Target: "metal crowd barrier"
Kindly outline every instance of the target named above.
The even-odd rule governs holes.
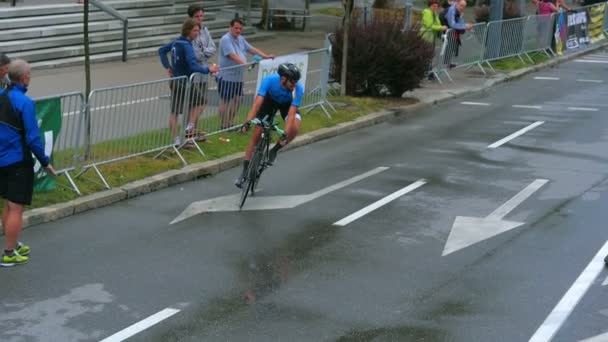
[[[87,149],[82,163],[82,169],[78,176],[93,168],[106,188],[111,188],[97,166],[157,151],[173,149],[185,165],[186,163],[174,144],[174,138],[167,127],[171,113],[182,112],[186,96],[188,81],[186,77],[176,78],[93,90],[89,96],[86,109],[85,140]],[[181,128],[177,127],[178,136]]]
[[[485,23],[479,23],[473,25],[470,31],[463,32],[458,30],[450,29],[446,32],[445,39],[441,51],[441,56],[443,56],[443,61],[439,70],[449,75],[449,70],[458,67],[469,67],[478,66],[485,75],[485,71],[481,63],[483,62],[484,45],[486,41],[487,27]]]
[[[45,136],[45,141],[50,138],[55,138],[52,147],[52,164],[58,174],[63,175],[67,178],[74,191],[81,194],[70,173],[76,170],[79,163],[79,159],[83,152],[84,134],[84,112],[86,104],[83,93],[74,92],[69,93],[39,98],[34,100],[37,104],[37,111],[43,111],[49,114],[59,116],[60,124],[58,137],[53,137],[53,131],[46,132],[41,130],[41,134]],[[55,111],[56,110],[60,113],[48,113]],[[52,126],[56,126],[55,122]]]
[[[528,16],[524,27],[521,51],[532,61],[530,54],[533,53],[544,53],[549,57],[556,55],[552,48],[552,42],[554,30],[555,14],[552,15],[538,15]],[[551,51],[551,55],[547,53]]]
[[[576,30],[589,30],[585,37],[576,43],[583,48],[607,39],[604,33],[608,34],[608,3],[604,2],[574,9],[569,13],[562,12],[549,15],[537,15],[494,22],[474,24],[472,30],[461,33],[452,29],[448,30],[443,40],[439,55],[435,54],[432,63],[432,71],[437,77],[443,72],[451,81],[450,70],[456,67],[469,67],[478,66],[484,74],[486,73],[482,65],[486,65],[493,71],[490,62],[509,57],[516,57],[526,64],[522,56],[526,56],[533,63],[530,53],[543,53],[550,57],[562,52],[553,50],[552,42],[558,37],[557,26],[561,20],[569,20],[568,15],[574,17],[578,11],[580,18],[587,20],[585,28],[577,26]],[[566,44],[565,40],[559,44]]]

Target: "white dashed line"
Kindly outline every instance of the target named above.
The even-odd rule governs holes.
[[[542,106],[538,105],[512,105],[513,108],[519,108],[536,109],[542,109]]]
[[[608,60],[585,60],[577,59],[579,60],[574,60],[574,62],[585,63],[595,63],[604,64],[608,64]]]
[[[181,310],[171,308],[167,308],[163,310],[118,332],[113,335],[106,338],[100,342],[121,342],[154,325],[174,315]]]
[[[554,77],[534,77],[534,79],[539,80],[560,80],[560,78]]]
[[[568,110],[575,111],[598,111],[598,109],[597,108],[579,107],[568,107]]]
[[[550,342],[571,313],[599,274],[603,271],[605,267],[603,259],[608,252],[608,242],[606,242],[579,276],[535,333],[528,342]]]
[[[575,81],[579,82],[596,83],[603,83],[603,80],[596,80],[582,79],[578,79]]]
[[[488,148],[496,148],[506,143],[515,138],[520,136],[529,131],[545,123],[543,122],[545,121],[538,121],[534,123],[510,135],[488,146]]]
[[[479,106],[487,106],[491,105],[489,103],[473,102],[461,102],[462,105],[466,105]]]
[[[421,179],[379,200],[356,212],[334,223],[333,225],[340,226],[344,226],[379,208],[404,195],[426,184],[426,180]]]

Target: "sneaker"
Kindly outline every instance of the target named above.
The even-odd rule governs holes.
[[[10,267],[18,265],[27,263],[29,261],[29,257],[25,256],[21,256],[20,254],[15,251],[14,251],[13,255],[10,256],[4,253],[3,254],[0,262],[0,266],[5,267]]]
[[[185,132],[188,133],[194,129],[194,125],[192,123],[188,123],[187,127],[185,128]]]
[[[181,144],[181,140],[179,136],[175,136],[177,137],[174,137],[174,146],[180,146]]]
[[[236,179],[235,178],[234,185],[238,188],[242,188],[242,186],[245,181],[245,177],[240,177]]]
[[[267,165],[271,166],[272,165],[273,165],[276,160],[277,155],[278,151],[278,150],[274,149],[270,149],[268,157]]]
[[[29,254],[31,250],[30,247],[20,242],[17,243],[17,248],[15,249],[18,254],[22,256],[25,256]]]

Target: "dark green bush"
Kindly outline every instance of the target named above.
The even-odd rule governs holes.
[[[400,97],[406,91],[417,88],[429,69],[434,49],[414,31],[401,31],[400,26],[393,23],[375,21],[366,25],[353,23],[349,35],[349,47],[347,65],[348,72],[347,76],[346,89],[347,94],[353,96],[383,96]],[[343,44],[343,28],[338,28],[335,33],[333,41],[332,51],[334,62],[331,72],[331,77],[340,81]]]

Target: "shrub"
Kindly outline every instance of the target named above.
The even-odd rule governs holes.
[[[399,25],[383,22],[375,21],[367,25],[353,23],[349,35],[349,46],[347,66],[348,72],[347,76],[346,89],[347,94],[353,96],[385,96],[400,97],[406,91],[417,88],[429,69],[433,53],[433,47],[421,38],[416,31],[409,31],[401,32]],[[334,37],[332,52],[334,62],[331,72],[332,79],[340,80],[343,42],[343,28],[338,28]]]

